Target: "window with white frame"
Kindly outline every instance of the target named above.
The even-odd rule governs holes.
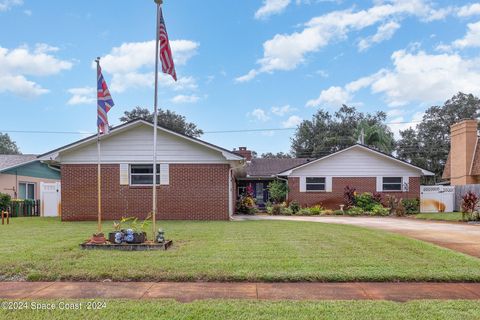
[[[324,177],[306,177],[306,191],[326,191],[326,178]]]
[[[20,182],[19,185],[18,196],[20,199],[24,199],[35,200],[35,187],[36,189],[35,183],[24,182]]]
[[[401,177],[383,177],[383,181],[382,186],[383,191],[402,191],[403,189],[403,178]]]
[[[153,185],[153,164],[131,164],[130,167],[130,185]],[[156,185],[160,184],[160,164],[156,164]]]

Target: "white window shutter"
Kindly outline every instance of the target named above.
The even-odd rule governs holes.
[[[306,177],[302,176],[304,177],[299,177],[300,187],[300,192],[306,192]]]
[[[169,185],[169,164],[165,163],[161,163],[160,166],[160,185]]]
[[[333,177],[326,177],[325,180],[326,184],[325,186],[326,192],[331,192],[333,191],[332,178]]]
[[[382,192],[383,190],[383,177],[376,177],[376,191],[378,192]]]
[[[129,185],[129,165],[127,164],[122,163],[119,167],[120,173],[120,185]]]
[[[410,177],[406,176],[404,178],[403,176],[402,186],[402,190],[406,192],[410,191],[409,190],[409,178]]]

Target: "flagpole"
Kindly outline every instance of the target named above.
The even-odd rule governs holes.
[[[156,232],[156,225],[157,203],[157,191],[156,178],[157,172],[156,168],[157,158],[157,141],[158,109],[158,75],[159,53],[159,38],[160,16],[160,7],[164,0],[154,0],[156,4],[157,11],[156,30],[156,39],[155,62],[155,90],[154,97],[153,130],[153,176],[152,199],[152,221],[153,239],[155,242]]]
[[[101,196],[101,162],[100,164],[101,159],[100,136],[100,129],[97,123],[97,185],[98,207],[98,224],[97,228],[99,234],[102,233],[102,217]],[[97,65],[97,83],[96,88],[98,85],[98,79],[100,67],[99,64],[100,60],[99,56],[95,61]],[[98,104],[97,107],[98,109]]]

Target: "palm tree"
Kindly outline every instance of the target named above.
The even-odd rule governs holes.
[[[379,123],[370,124],[367,120],[361,120],[358,125],[355,132],[355,136],[358,140],[359,143],[376,149],[386,153],[391,154],[394,149],[395,142],[393,134],[387,126],[383,124]]]

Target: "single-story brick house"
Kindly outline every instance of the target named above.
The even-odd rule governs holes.
[[[435,174],[391,156],[359,144],[347,148],[318,159],[253,159],[248,163],[243,177],[237,179],[255,185],[256,176],[252,176],[247,173],[252,172],[262,177],[258,180],[262,183],[266,182],[264,176],[266,172],[271,176],[287,181],[289,189],[287,201],[296,201],[303,206],[310,206],[318,204],[330,209],[339,209],[339,205],[343,204],[344,188],[348,185],[356,188],[358,192],[378,192],[385,195],[389,194],[399,198],[420,198],[420,181],[422,176],[431,176]],[[268,161],[278,168],[293,162],[292,160],[297,160],[297,164],[280,170],[276,173],[271,172]],[[242,193],[240,182],[238,193]]]
[[[157,133],[157,149],[158,219],[199,220],[228,220],[233,213],[235,202],[235,169],[244,165],[244,158],[238,154],[200,140],[177,133],[159,126]],[[101,137],[102,211],[104,219],[119,219],[123,216],[145,218],[151,210],[152,200],[153,167],[152,163],[153,125],[145,120],[135,120],[110,129],[110,134]],[[97,220],[97,136],[94,135],[40,156],[42,160],[61,165],[62,221]]]

